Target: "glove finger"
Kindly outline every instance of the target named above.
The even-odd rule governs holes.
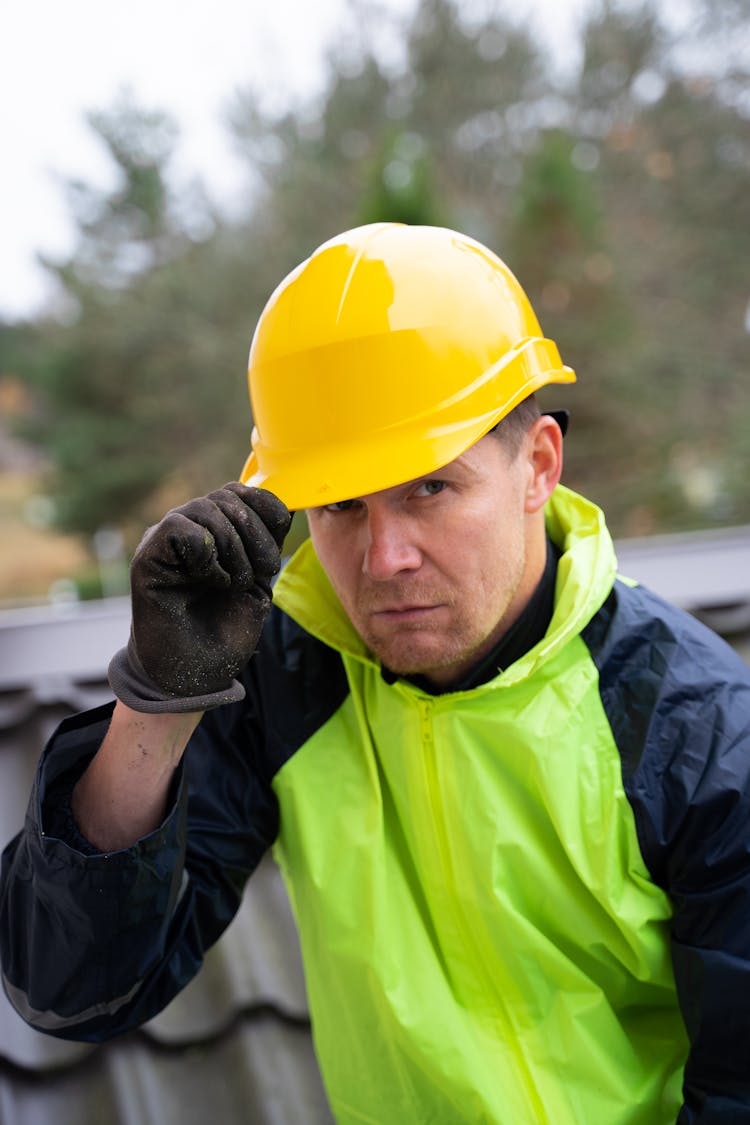
[[[256,512],[270,532],[280,551],[290,527],[292,516],[285,504],[274,494],[268,490],[244,485],[238,482],[229,482],[223,489],[234,492],[245,504]]]
[[[148,570],[159,575],[160,584],[182,585],[186,581],[198,581],[202,584],[225,588],[231,584],[231,568],[225,564],[236,554],[244,558],[244,551],[239,537],[235,534],[236,544],[233,551],[229,537],[220,529],[220,524],[227,522],[221,512],[212,504],[204,500],[193,501],[167,514],[161,522],[149,531],[142,541],[134,559],[134,567]],[[217,547],[217,531],[223,544],[222,558]]]
[[[223,488],[209,494],[208,498],[219,508],[241,542],[244,555],[257,579],[263,576],[267,578],[277,573],[280,567],[280,554],[279,547],[272,533],[257,512],[245,503],[238,493],[231,489]],[[266,589],[268,583],[261,583]]]
[[[167,515],[148,542],[149,553],[154,556],[161,554],[164,566],[169,569],[176,569],[185,580],[198,580],[203,584],[224,588],[235,585],[248,590],[253,584],[255,575],[252,564],[248,558],[242,537],[220,506],[209,497],[202,497],[188,502]]]

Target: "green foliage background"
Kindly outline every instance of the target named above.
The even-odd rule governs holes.
[[[565,480],[603,504],[616,535],[750,521],[747,262],[750,258],[750,112],[747,53],[738,48],[745,18],[734,0],[694,0],[690,30],[675,38],[651,4],[602,3],[590,9],[582,33],[582,62],[562,78],[508,7],[493,4],[467,18],[451,0],[423,0],[398,29],[405,52],[399,65],[362,45],[331,46],[324,95],[310,103],[273,112],[252,85],[235,93],[226,124],[248,168],[246,210],[230,220],[216,212],[198,185],[182,195],[171,185],[170,164],[179,137],[169,117],[126,96],[89,119],[118,172],[117,188],[105,194],[77,182],[68,186],[79,239],[70,259],[45,263],[58,282],[59,303],[32,322],[0,325],[0,372],[20,380],[33,392],[22,433],[49,456],[49,485],[60,527],[88,537],[103,525],[120,527],[130,542],[164,507],[236,477],[248,452],[251,423],[244,374],[250,337],[265,300],[285,273],[327,237],[358,223],[383,219],[454,226],[484,241],[508,261],[528,292],[545,330],[578,373],[580,383],[543,401],[571,409]],[[386,18],[374,3],[359,2],[360,21]]]

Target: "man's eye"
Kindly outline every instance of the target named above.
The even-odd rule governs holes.
[[[421,490],[428,495],[436,495],[444,490],[447,485],[445,481],[435,479],[431,479],[422,482],[420,485]]]
[[[325,505],[324,508],[327,511],[336,512],[347,511],[351,509],[355,501],[350,499]]]

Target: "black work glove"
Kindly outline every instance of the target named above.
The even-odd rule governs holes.
[[[171,511],[143,537],[131,563],[132,624],[129,644],[114,656],[109,668],[110,685],[117,696],[134,710],[150,712],[200,711],[244,698],[244,689],[235,678],[254,652],[271,605],[271,579],[280,569],[280,550],[292,517],[281,501],[270,492],[232,482],[202,498],[195,499]]]

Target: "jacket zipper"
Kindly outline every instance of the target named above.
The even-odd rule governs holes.
[[[435,704],[429,699],[419,698],[418,703],[420,718],[420,728],[428,798],[435,835],[440,866],[446,883],[453,890],[454,914],[464,944],[472,954],[472,962],[481,974],[485,990],[496,998],[495,1006],[507,1040],[512,1044],[517,1038],[503,998],[485,967],[485,962],[475,938],[471,924],[460,905],[446,824],[441,790],[438,775],[433,719]],[[539,1096],[523,1051],[519,1049],[515,1053],[520,1081],[530,1113],[529,1120],[537,1125],[549,1125],[549,1119]]]

